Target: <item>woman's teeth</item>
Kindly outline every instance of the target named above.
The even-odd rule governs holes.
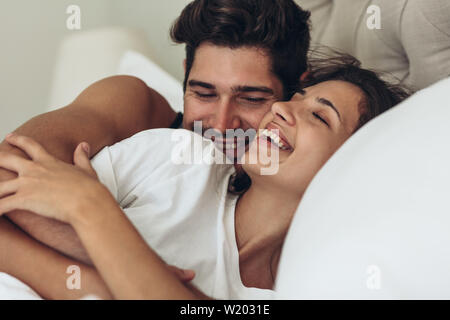
[[[273,143],[277,146],[282,150],[289,150],[293,149],[289,146],[286,146],[282,141],[280,137],[274,132],[270,130],[266,129],[265,129],[261,131],[260,130],[260,135],[268,137],[272,143]]]

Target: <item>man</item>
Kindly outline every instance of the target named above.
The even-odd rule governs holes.
[[[140,131],[155,128],[168,127],[192,129],[194,121],[202,121],[203,131],[212,128],[224,134],[227,129],[247,129],[256,128],[263,116],[275,101],[289,98],[298,86],[300,77],[306,70],[306,56],[310,41],[308,20],[309,12],[303,11],[291,0],[195,0],[185,8],[171,30],[172,39],[176,42],[186,44],[184,92],[184,115],[177,115],[160,95],[136,78],[120,76],[104,79],[92,85],[80,94],[73,103],[62,109],[36,117],[26,123],[14,132],[34,138],[51,153],[65,162],[71,162],[75,148],[81,140],[89,143],[91,157],[103,148],[131,136]],[[40,217],[29,212],[12,212],[7,215],[10,220],[35,239],[65,255],[85,263],[90,261],[73,230],[70,226]],[[22,239],[23,248],[37,248],[37,244],[23,238],[3,218],[0,224],[4,231],[0,242]],[[0,150],[25,155],[3,142]],[[13,179],[12,173],[0,170],[0,180]],[[219,139],[225,149],[233,149],[233,141]]]

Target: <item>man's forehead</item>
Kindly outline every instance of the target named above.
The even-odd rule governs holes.
[[[196,53],[218,53],[222,54],[227,52],[232,54],[241,56],[246,55],[258,55],[261,57],[270,58],[268,50],[260,47],[248,45],[236,46],[231,47],[231,46],[215,44],[211,42],[205,41],[200,44],[196,49]]]
[[[272,71],[272,65],[270,57],[261,49],[253,47],[246,47],[232,48],[221,46],[212,45],[207,43],[200,46],[196,52],[189,79],[211,85],[218,89],[223,88],[231,88],[235,89],[240,88],[268,88],[277,93],[282,87],[280,81]]]

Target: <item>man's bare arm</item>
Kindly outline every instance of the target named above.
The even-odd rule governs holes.
[[[5,272],[17,278],[26,283],[40,295],[43,299],[79,299],[87,295],[93,294],[103,299],[111,299],[112,295],[103,280],[94,268],[72,260],[43,245],[32,239],[10,223],[3,217],[0,221],[0,272]],[[67,286],[67,280],[72,275],[67,273],[68,267],[75,265],[79,268],[81,288],[76,290],[70,290]]]
[[[176,115],[163,97],[136,78],[125,76],[117,76],[102,80],[92,85],[82,92],[73,103],[64,108],[35,117],[13,132],[31,137],[40,143],[53,155],[66,162],[72,162],[73,153],[79,142],[86,141],[91,145],[91,157],[99,152],[103,147],[111,145],[131,136],[140,131],[150,129],[170,126]],[[30,235],[39,241],[69,256],[81,261],[88,262],[90,261],[73,229],[65,224],[38,216],[30,212],[18,211],[7,214],[9,219]],[[0,150],[13,152],[22,156],[26,157],[21,151],[12,147],[3,141],[0,145]],[[16,177],[13,173],[0,168],[0,182]]]

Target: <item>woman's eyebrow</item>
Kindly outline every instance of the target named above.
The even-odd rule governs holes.
[[[321,98],[317,97],[316,100],[318,103],[331,107],[336,113],[341,123],[342,123],[341,115],[340,114],[338,110],[333,104],[333,103],[328,100],[324,98]]]

